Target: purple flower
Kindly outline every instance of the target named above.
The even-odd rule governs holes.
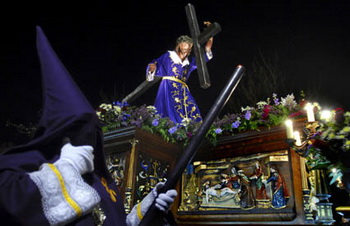
[[[236,121],[233,123],[232,124],[232,128],[238,128],[240,125],[240,121],[236,120],[238,121]]]
[[[123,117],[122,120],[125,121],[129,118],[130,118],[131,115],[129,114],[123,113]]]
[[[250,120],[251,116],[251,112],[248,110],[247,110],[244,117],[245,117],[246,120]]]
[[[175,127],[171,127],[168,131],[171,135],[172,134],[177,131],[177,126],[173,126]]]
[[[152,123],[153,126],[158,126],[159,122],[159,118],[158,120],[157,118],[153,120]]]
[[[215,133],[218,134],[219,134],[223,131],[222,130],[221,128],[217,128],[216,130],[215,128]]]
[[[133,120],[130,122],[130,124],[140,128],[142,124],[142,122],[141,121]]]
[[[124,107],[128,106],[130,105],[126,102],[121,102],[117,101],[112,103],[117,106]]]
[[[273,96],[273,100],[275,105],[279,105],[280,103],[279,99],[277,98],[277,94],[274,93]]]

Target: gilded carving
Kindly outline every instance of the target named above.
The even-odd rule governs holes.
[[[201,211],[238,209],[236,210],[281,209],[286,208],[290,199],[289,192],[291,188],[289,171],[288,170],[288,153],[285,151],[277,151],[277,152],[240,157],[231,158],[209,161],[193,162],[193,170],[188,169],[183,175],[182,182],[181,203],[178,211]]]

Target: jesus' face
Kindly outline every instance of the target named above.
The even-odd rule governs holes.
[[[178,50],[178,54],[180,54],[184,57],[187,57],[190,53],[192,49],[192,45],[186,42],[181,42],[180,44],[179,42]]]

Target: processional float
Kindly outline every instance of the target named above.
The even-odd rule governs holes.
[[[192,138],[189,143],[187,147],[184,149],[183,153],[169,177],[160,191],[158,191],[158,194],[163,193],[171,189],[174,189],[177,183],[188,164],[190,164],[195,156],[198,149],[204,137],[208,131],[214,121],[222,109],[230,98],[233,92],[244,74],[244,66],[238,65],[224,88],[214,103],[197,132]],[[163,215],[155,206],[155,202],[153,202],[143,218],[140,225],[158,225],[155,223]]]
[[[184,150],[182,155],[163,187],[158,192],[158,194],[166,192],[171,189],[174,189],[182,174],[186,168],[192,161],[204,137],[214,121],[229,99],[244,74],[245,69],[242,65],[238,65],[235,69],[232,75],[211,108],[197,132],[192,138],[188,145]],[[188,4],[185,9],[191,36],[193,40],[193,48],[196,60],[200,86],[205,89],[211,86],[209,74],[204,57],[204,50],[203,45],[212,37],[221,31],[221,28],[219,24],[215,22],[210,25],[202,32],[200,32],[196,15],[195,10],[192,4]],[[144,216],[140,224],[141,225],[160,225],[164,214],[155,207],[155,201],[154,201]],[[151,81],[145,81],[126,97],[125,97],[123,101],[129,102],[134,100],[143,93],[160,79],[159,76],[158,79]]]

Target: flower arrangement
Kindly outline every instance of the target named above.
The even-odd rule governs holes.
[[[331,112],[331,118],[323,123],[322,126],[321,130],[323,131],[321,135],[321,138],[329,143],[332,148],[336,148],[338,150],[345,151],[349,151],[350,149],[350,112],[345,112],[342,108],[338,108]]]
[[[101,104],[97,110],[97,114],[99,118],[102,123],[102,128],[103,132],[112,131],[122,127],[130,126],[134,126],[140,128],[149,132],[154,133],[159,135],[168,142],[174,143],[181,142],[187,143],[192,136],[192,134],[196,132],[200,124],[189,120],[184,120],[181,124],[176,124],[168,118],[162,118],[157,112],[155,106],[149,106],[143,105],[139,107],[131,106],[127,103],[115,102],[111,104]]]
[[[129,106],[129,104],[125,103],[118,102],[114,102],[111,104],[106,104],[104,103],[100,105],[96,112],[99,118],[102,123],[102,128],[103,132],[112,131],[122,127],[131,126],[141,127],[143,124],[147,124],[150,120],[159,119],[159,115],[155,113],[156,111],[155,107],[151,106],[146,106],[144,105],[140,107],[133,106]]]
[[[112,104],[101,104],[97,110],[97,114],[103,124],[103,131],[106,132],[122,127],[129,126],[135,126],[150,132],[158,134],[168,142],[177,143],[182,143],[187,144],[189,140],[196,132],[201,124],[188,120],[183,120],[183,122],[178,124],[173,123],[170,119],[160,117],[154,106],[140,106],[142,107],[131,106],[126,103],[115,102]],[[288,95],[284,98],[278,98],[277,94],[273,94],[272,98],[267,98],[267,100],[258,102],[253,108],[249,106],[242,108],[240,113],[227,114],[220,118],[216,119],[205,137],[215,146],[219,136],[228,135],[233,135],[250,130],[258,130],[262,128],[269,128],[272,126],[280,125],[286,118],[290,117],[297,118],[305,115],[297,103],[293,94]]]
[[[261,129],[281,125],[287,118],[292,119],[305,118],[304,101],[297,103],[293,94],[290,94],[285,97],[279,97],[274,93],[271,98],[267,98],[267,100],[258,102],[255,106],[242,107],[241,112],[235,113],[229,113],[217,118],[214,122],[206,135],[207,140],[213,145],[216,145],[220,136],[234,136],[242,132],[249,131],[258,131]],[[131,106],[126,103],[115,102],[111,104],[101,104],[97,110],[97,114],[103,125],[103,132],[112,131],[122,127],[130,126],[134,126],[155,134],[159,135],[168,142],[175,143],[182,143],[186,145],[190,139],[198,130],[200,123],[188,120],[184,120],[182,123],[176,124],[168,118],[162,118],[157,112],[154,106],[148,106],[144,105],[139,107]],[[306,163],[310,169],[334,169],[330,172],[331,180],[331,184],[341,179],[344,166],[343,162],[349,158],[343,158],[345,153],[350,153],[350,112],[346,112],[342,109],[336,109],[330,113],[334,117],[324,119],[321,115],[317,117],[319,124],[316,133],[313,134],[307,147]],[[320,113],[321,106],[316,105],[314,109],[316,113]],[[347,169],[350,165],[348,162]]]
[[[349,157],[350,151],[350,112],[345,112],[341,107],[327,113],[329,116],[325,118],[319,113],[319,126],[315,134],[311,137],[311,141],[307,148],[308,155],[306,156],[307,163],[311,169],[327,169],[331,178],[330,184],[341,181],[343,174],[342,172],[350,167],[350,161]],[[338,182],[337,186],[342,186],[342,184]]]
[[[284,98],[278,98],[277,94],[273,94],[272,99],[267,97],[267,100],[258,102],[255,107],[248,106],[244,108],[242,107],[240,113],[228,114],[224,115],[221,119],[219,118],[215,120],[212,126],[207,135],[207,137],[215,146],[217,139],[217,135],[229,135],[233,136],[238,133],[251,130],[253,131],[257,131],[263,128],[269,128],[273,126],[281,125],[287,118],[295,118],[304,117],[305,113],[301,109],[300,105],[296,102],[293,94],[289,94]]]

